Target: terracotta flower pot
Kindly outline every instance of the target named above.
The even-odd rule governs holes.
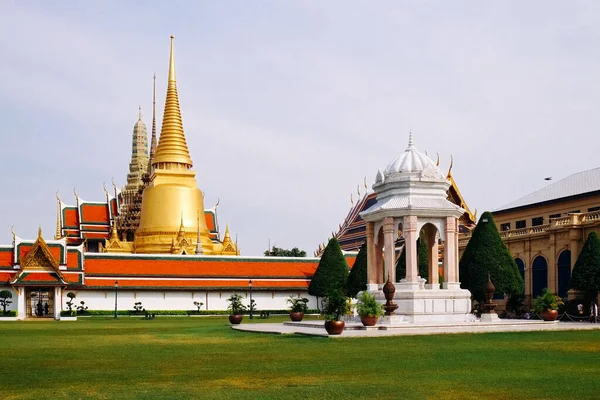
[[[374,326],[376,325],[378,320],[378,316],[370,316],[364,315],[366,316],[361,316],[361,321],[364,326]]]
[[[540,316],[545,321],[554,321],[557,319],[558,315],[558,311],[556,310],[547,310],[543,312],[542,312]]]
[[[344,329],[345,325],[345,321],[325,321],[325,328],[328,334],[333,335],[338,335],[342,333]]]
[[[243,315],[241,314],[236,314],[232,315],[229,315],[229,320],[231,324],[240,324],[243,318]]]
[[[292,311],[291,313],[290,311],[290,317],[291,321],[295,322],[299,322],[303,320],[304,314],[303,312],[296,312]]]

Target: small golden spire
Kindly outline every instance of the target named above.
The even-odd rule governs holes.
[[[109,241],[111,242],[115,241],[118,242],[119,240],[117,227],[117,223],[116,219],[114,219],[112,227]]]
[[[154,159],[157,147],[156,126],[156,74],[154,74],[153,79],[153,112],[152,121],[151,142],[150,146],[149,159],[148,174],[151,175],[151,171],[153,159]]]
[[[40,224],[38,227],[38,238],[42,238],[42,229]]]
[[[58,191],[56,192],[57,204],[56,227],[56,230],[54,238],[55,240],[59,240],[62,236],[61,231],[61,203],[60,199],[58,195]]]
[[[142,120],[142,116],[141,105],[139,105],[138,118],[138,120]]]
[[[14,229],[14,225],[12,225],[11,228],[11,233],[13,238],[13,242],[17,241],[16,240],[16,235]]]
[[[183,127],[181,114],[178,97],[175,70],[174,43],[174,36],[171,36],[171,43],[168,86],[160,137],[153,164],[156,169],[160,163],[166,163],[183,164],[187,169],[191,168],[193,164],[189,154]]]

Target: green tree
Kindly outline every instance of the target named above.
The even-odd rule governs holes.
[[[306,251],[302,250],[300,250],[296,247],[292,248],[291,250],[280,248],[273,246],[270,252],[269,250],[268,250],[264,252],[265,257],[266,256],[270,256],[289,257],[306,257]]]
[[[1,291],[0,292],[0,304],[3,308],[3,312],[4,314],[8,313],[6,309],[8,305],[12,303],[12,301],[7,299],[12,299],[12,292],[8,290],[3,290]]]
[[[588,236],[578,257],[574,266],[570,283],[571,288],[587,292],[585,297],[595,298],[600,289],[600,238],[597,232],[591,232]]]
[[[348,275],[348,266],[337,239],[332,237],[329,241],[324,251],[317,268],[311,280],[308,290],[309,295],[321,297],[325,296],[326,292],[336,289],[338,289],[345,293],[346,289],[346,283]]]
[[[418,264],[418,271],[419,275],[423,278],[428,279],[428,264],[429,260],[428,251],[428,247],[424,240],[421,236],[417,241],[417,246],[418,256],[417,260]],[[399,281],[406,276],[406,246],[404,247],[401,254],[396,264],[396,279],[399,283]]]
[[[367,250],[366,243],[363,243],[357,255],[356,259],[348,277],[347,282],[347,292],[348,296],[352,297],[356,297],[360,291],[366,290],[367,280]]]
[[[514,294],[523,292],[524,283],[517,266],[510,252],[500,237],[491,212],[485,212],[481,217],[460,260],[459,267],[461,286],[471,292],[474,299],[480,302],[484,300],[484,286],[488,279],[488,273],[497,293]]]

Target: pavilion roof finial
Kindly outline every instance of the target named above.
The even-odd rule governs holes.
[[[141,120],[142,118],[141,104],[140,106],[139,104],[138,111],[138,119]]]
[[[411,129],[409,132],[409,136],[408,149],[410,149],[414,148],[414,139],[413,134]]]

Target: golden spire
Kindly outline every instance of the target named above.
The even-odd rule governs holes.
[[[38,238],[42,238],[42,232],[41,225],[39,225],[38,228]]]
[[[119,241],[117,226],[117,223],[116,218],[113,222],[113,224],[111,230],[109,241]]]
[[[186,236],[185,234],[185,230],[183,217],[183,213],[181,213],[181,219],[180,226],[177,238],[178,242],[179,241]]]
[[[159,167],[161,163],[174,164],[184,164],[186,169],[190,169],[193,164],[190,157],[183,128],[176,83],[175,65],[173,36],[171,36],[171,42],[169,72],[169,78],[161,131],[160,137],[153,164],[155,168]]]
[[[56,228],[56,230],[54,238],[55,240],[59,240],[62,236],[61,231],[61,202],[57,191],[56,193],[57,203]]]
[[[198,209],[197,212],[197,238],[195,254],[203,254],[202,245],[201,245],[200,218],[200,213]]]
[[[154,74],[153,79],[153,112],[152,123],[151,140],[149,156],[149,162],[148,173],[151,174],[151,168],[152,164],[156,151],[157,147],[156,126],[156,74]]]
[[[228,223],[226,223],[226,230],[224,236],[223,243],[230,242],[231,242],[230,234],[228,226]]]

